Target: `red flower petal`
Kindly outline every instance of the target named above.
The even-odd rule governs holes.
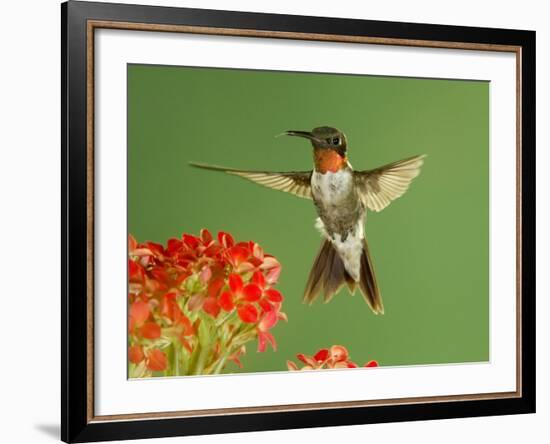
[[[267,300],[265,299],[261,299],[258,303],[262,309],[265,313],[272,311],[274,308],[272,304]]]
[[[232,361],[237,364],[238,367],[242,369],[243,368],[243,364],[242,363],[238,357],[231,357],[227,359],[231,361]]]
[[[203,228],[200,232],[200,236],[203,243],[203,245],[208,245],[212,242],[213,238],[211,234],[208,229]]]
[[[379,365],[377,361],[376,360],[372,360],[370,361],[363,366],[365,367],[378,367]]]
[[[198,248],[200,239],[195,236],[188,234],[183,234],[183,242],[189,247],[193,249]]]
[[[220,244],[227,248],[231,248],[234,244],[234,240],[232,236],[228,233],[224,232],[219,232],[218,235],[218,240]]]
[[[298,369],[297,365],[292,361],[288,360],[287,361],[287,367],[289,371],[297,371]]]
[[[136,345],[129,347],[128,354],[129,361],[135,364],[139,363],[144,359],[144,355],[142,347],[137,345]]]
[[[259,261],[263,261],[264,257],[264,252],[263,250],[258,244],[254,243],[252,247],[252,253],[255,258],[261,260]]]
[[[264,352],[266,349],[266,343],[270,343],[274,351],[276,351],[277,347],[276,341],[275,340],[273,336],[270,332],[259,332],[258,335],[258,352]]]
[[[233,273],[231,274],[230,274],[228,279],[230,288],[231,289],[233,293],[239,293],[242,291],[243,287],[243,282],[241,276],[237,274]]]
[[[259,268],[262,265],[263,261],[253,256],[252,256],[248,258],[248,263],[255,269]]]
[[[164,371],[167,366],[167,357],[163,351],[157,349],[153,349],[148,352],[147,368],[153,371]]]
[[[203,255],[207,257],[213,257],[217,255],[222,249],[222,247],[213,243],[207,247],[203,252]]]
[[[239,273],[247,273],[253,271],[256,267],[251,263],[247,261],[241,263],[236,267],[236,271]]]
[[[265,278],[262,272],[258,270],[259,271],[255,271],[253,275],[252,274],[251,282],[255,284],[259,287],[263,289],[265,286],[265,282],[266,284]]]
[[[256,308],[251,304],[243,304],[245,305],[241,305],[238,309],[238,315],[243,322],[250,323],[256,323],[258,319],[258,312]]]
[[[263,332],[265,332],[275,326],[278,320],[277,312],[274,310],[270,310],[272,311],[267,312],[260,322],[258,326],[258,329]]]
[[[224,280],[220,278],[216,278],[218,279],[212,279],[209,284],[208,289],[208,295],[211,297],[217,297],[221,289],[225,284]]]
[[[195,332],[190,320],[185,315],[181,315],[183,316],[178,320],[178,325],[182,325],[183,327],[182,335],[185,336],[190,336],[194,334],[195,334]]]
[[[166,269],[159,266],[158,266],[149,271],[149,272],[153,278],[162,283],[168,282],[170,279]]]
[[[264,256],[264,261],[260,268],[262,269],[269,270],[275,268],[280,267],[280,264],[276,258],[272,256]]]
[[[137,282],[142,282],[144,278],[145,274],[142,266],[133,260],[129,259],[128,262],[128,276],[130,281]]]
[[[281,266],[277,266],[269,270],[266,275],[266,282],[271,285],[275,284],[278,280],[281,272]]]
[[[358,366],[357,364],[351,361],[347,361],[347,367],[350,368],[357,368]]]
[[[274,351],[278,350],[277,349],[277,345],[275,339],[271,333],[270,332],[266,332],[268,333],[265,333],[267,339],[271,345]]]
[[[217,301],[216,298],[212,297],[207,297],[204,301],[202,308],[203,310],[204,311],[210,315],[215,318],[219,314],[220,310],[220,306]]]
[[[149,316],[150,312],[149,306],[146,302],[142,301],[135,301],[130,307],[130,312],[129,314],[133,321],[137,326],[141,326],[145,322]]]
[[[206,266],[204,266],[199,273],[199,278],[201,282],[201,283],[205,284],[211,279],[212,275],[212,271],[210,267]]]
[[[189,341],[187,341],[184,337],[180,335],[179,339],[181,344],[189,353],[192,353],[193,349],[192,346]]]
[[[160,311],[163,316],[169,319],[173,322],[178,322],[184,315],[176,301],[176,293],[171,292],[164,295],[161,300],[160,307]]]
[[[161,258],[164,256],[164,249],[162,245],[152,242],[147,242],[145,245],[150,249],[154,256]]]
[[[329,350],[327,349],[321,349],[314,355],[314,359],[320,362],[322,362],[326,361],[329,357]]]
[[[249,255],[253,254],[252,253],[252,246],[251,242],[239,242],[234,245],[237,246],[246,250]]]
[[[262,291],[257,285],[253,284],[247,284],[243,289],[243,295],[245,300],[249,302],[255,302],[259,301],[262,295]]]
[[[227,252],[229,259],[231,263],[234,267],[238,267],[242,263],[246,261],[249,255],[248,250],[240,246],[237,245],[230,248]]]
[[[266,349],[266,345],[267,343],[265,333],[261,332],[259,332],[258,335],[258,346],[257,351],[260,352],[264,352]]]
[[[166,248],[168,255],[172,255],[182,248],[182,241],[178,239],[173,238],[168,240],[167,244],[167,248]]]
[[[280,292],[274,289],[269,289],[265,291],[265,294],[268,299],[273,302],[280,302],[284,299],[283,298]]]
[[[221,295],[218,302],[221,307],[224,311],[229,312],[233,310],[235,306],[233,301],[233,297],[231,293],[228,291],[224,291]]]
[[[349,354],[346,348],[340,345],[335,345],[331,347],[330,352],[332,358],[335,362],[346,361],[348,358]]]
[[[161,329],[159,325],[154,322],[148,322],[143,325],[143,326],[140,331],[142,336],[147,339],[156,339],[160,337],[161,335]]]
[[[304,363],[312,367],[313,367],[317,366],[317,363],[313,357],[300,353],[296,355],[297,358]]]

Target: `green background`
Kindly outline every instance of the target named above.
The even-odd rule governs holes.
[[[152,240],[161,243],[184,232],[197,233],[203,227],[231,232],[237,240],[254,240],[281,261],[283,268],[278,288],[285,296],[283,307],[290,321],[280,323],[272,330],[278,343],[278,352],[257,353],[255,343],[249,346],[242,371],[232,364],[227,372],[286,370],[286,359],[295,360],[295,353],[314,354],[318,349],[336,344],[347,346],[352,359],[360,365],[374,358],[383,366],[484,361],[489,360],[489,194],[488,157],[489,135],[489,86],[487,82],[178,67],[128,65],[128,230],[140,241]],[[330,304],[303,305],[301,299],[307,276],[322,239],[314,227],[316,215],[312,202],[253,184],[238,177],[188,167],[189,160],[240,168],[280,171],[305,170],[312,168],[311,147],[304,139],[274,136],[288,129],[307,130],[324,125],[337,127],[347,134],[350,161],[355,169],[369,169],[417,154],[428,154],[420,176],[414,180],[408,192],[380,213],[367,213],[366,231],[385,307],[385,315],[374,316],[358,292],[352,297],[344,287]]]

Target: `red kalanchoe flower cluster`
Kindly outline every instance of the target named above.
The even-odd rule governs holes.
[[[303,370],[316,370],[342,368],[358,368],[357,364],[349,359],[349,354],[346,348],[340,345],[334,345],[329,349],[322,349],[312,356],[301,354],[302,353],[296,355],[301,362],[305,364],[302,368],[299,368],[297,364],[292,361],[287,361],[287,366],[290,371]],[[371,360],[362,367],[378,367],[378,362],[374,360]]]
[[[263,249],[253,241],[236,243],[230,233],[220,232],[215,240],[208,230],[203,229],[198,237],[186,233],[179,239],[169,239],[166,246],[151,242],[139,243],[130,235],[128,268],[129,286],[129,355],[130,375],[135,377],[162,375],[208,374],[221,372],[229,360],[241,365],[239,357],[246,352],[245,343],[258,339],[258,351],[264,352],[268,343],[276,350],[276,342],[270,331],[280,319],[287,319],[281,308],[283,297],[275,288],[282,267],[275,257],[264,253]]]

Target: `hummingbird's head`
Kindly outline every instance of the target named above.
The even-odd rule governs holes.
[[[335,172],[343,168],[347,165],[347,140],[345,134],[336,128],[325,126],[315,128],[311,131],[300,131],[290,130],[283,133],[284,135],[302,137],[310,140],[313,147],[313,154],[316,170],[322,173],[330,172]]]

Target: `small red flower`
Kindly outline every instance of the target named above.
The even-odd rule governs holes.
[[[129,361],[135,364],[137,364],[141,362],[145,357],[142,347],[137,345],[136,345],[129,347],[128,354]]]
[[[173,323],[179,322],[184,316],[183,312],[179,306],[176,301],[177,294],[173,291],[162,296],[160,306],[160,310],[161,314]]]
[[[131,332],[135,327],[139,327],[149,318],[150,311],[148,303],[140,300],[131,304],[129,312],[129,326]]]
[[[181,327],[182,327],[181,334],[181,336],[190,336],[195,335],[196,331],[193,325],[190,320],[186,316],[182,316],[179,320],[177,325]]]
[[[232,236],[228,233],[224,232],[219,232],[218,235],[218,240],[221,245],[226,248],[231,248],[234,244],[234,240]]]
[[[277,346],[276,342],[273,335],[268,331],[275,326],[279,319],[279,314],[276,310],[272,310],[267,312],[259,323],[257,328],[258,342],[258,352],[264,352],[266,348],[267,343],[271,344],[272,347],[276,352]]]
[[[212,278],[208,286],[208,295],[212,297],[217,297],[220,291],[223,287],[225,284],[224,280],[221,278]]]
[[[216,318],[220,311],[220,306],[216,298],[212,297],[207,297],[204,301],[202,308],[204,311],[213,317]]]
[[[182,240],[173,238],[168,240],[167,245],[166,251],[169,256],[173,256],[176,252],[182,248]]]
[[[261,308],[263,313],[273,310],[274,307],[264,295],[267,294],[278,301],[282,300],[280,293],[275,290],[271,289],[264,291],[264,285],[267,283],[261,271],[256,271],[252,276],[251,283],[245,285],[240,274],[234,273],[230,274],[228,278],[229,290],[222,292],[218,302],[221,307],[224,311],[231,312],[236,306],[239,317],[243,322],[254,323],[258,321],[260,314],[257,308],[253,303],[258,303]],[[266,292],[270,290],[274,290],[269,293]]]
[[[200,235],[203,245],[207,247],[212,243],[213,239],[213,238],[209,230],[203,228],[200,232]]]
[[[330,356],[333,361],[336,362],[346,361],[348,358],[349,354],[346,348],[342,346],[338,345],[335,345],[331,347],[330,352]]]
[[[287,368],[292,371],[299,370],[314,370],[329,369],[352,368],[358,368],[357,364],[349,359],[349,354],[346,348],[340,345],[335,345],[328,349],[322,349],[312,356],[305,355],[301,353],[297,354],[296,357],[305,364],[301,369],[292,361],[287,361]],[[377,367],[378,365],[377,361],[370,361],[363,367]]]
[[[274,289],[270,288],[265,291],[265,293],[266,297],[269,301],[279,303],[277,302],[282,302],[283,298],[280,292]]]
[[[188,234],[184,234],[182,238],[184,244],[185,243],[189,248],[194,249],[198,247],[200,243],[200,239],[194,236]]]
[[[128,269],[129,281],[132,282],[143,282],[143,281],[145,277],[145,272],[142,266],[137,262],[129,258],[128,263]]]
[[[256,323],[258,319],[258,312],[255,306],[251,304],[246,304],[239,306],[237,310],[239,318],[246,323]]]
[[[242,291],[243,297],[246,301],[251,302],[256,302],[260,300],[262,296],[262,291],[257,285],[253,284],[249,284],[245,286],[244,286]]]
[[[329,357],[329,350],[327,349],[321,349],[314,355],[314,359],[318,362],[325,362]]]
[[[159,325],[154,322],[147,322],[142,326],[140,330],[141,336],[147,339],[156,339],[160,337],[161,335],[161,329]]]
[[[238,268],[242,263],[246,262],[249,257],[249,251],[241,246],[236,245],[227,250],[227,257],[229,261],[234,268]]]
[[[272,310],[284,300],[280,292],[272,288],[268,288],[268,283],[266,278],[261,270],[258,270],[253,273],[251,280],[255,288],[257,295],[256,297],[261,308],[262,308],[263,312],[267,312]]]
[[[231,292],[227,291],[226,291],[221,294],[221,295],[218,302],[221,307],[224,311],[228,312],[232,311],[235,307],[235,305],[233,301],[233,296]]]
[[[235,273],[231,273],[228,278],[229,282],[229,286],[232,292],[235,293],[240,294],[243,288],[243,283],[242,279],[240,275]]]
[[[167,358],[165,353],[158,349],[151,349],[147,354],[147,365],[146,363],[148,369],[154,371],[164,371],[167,366]]]

